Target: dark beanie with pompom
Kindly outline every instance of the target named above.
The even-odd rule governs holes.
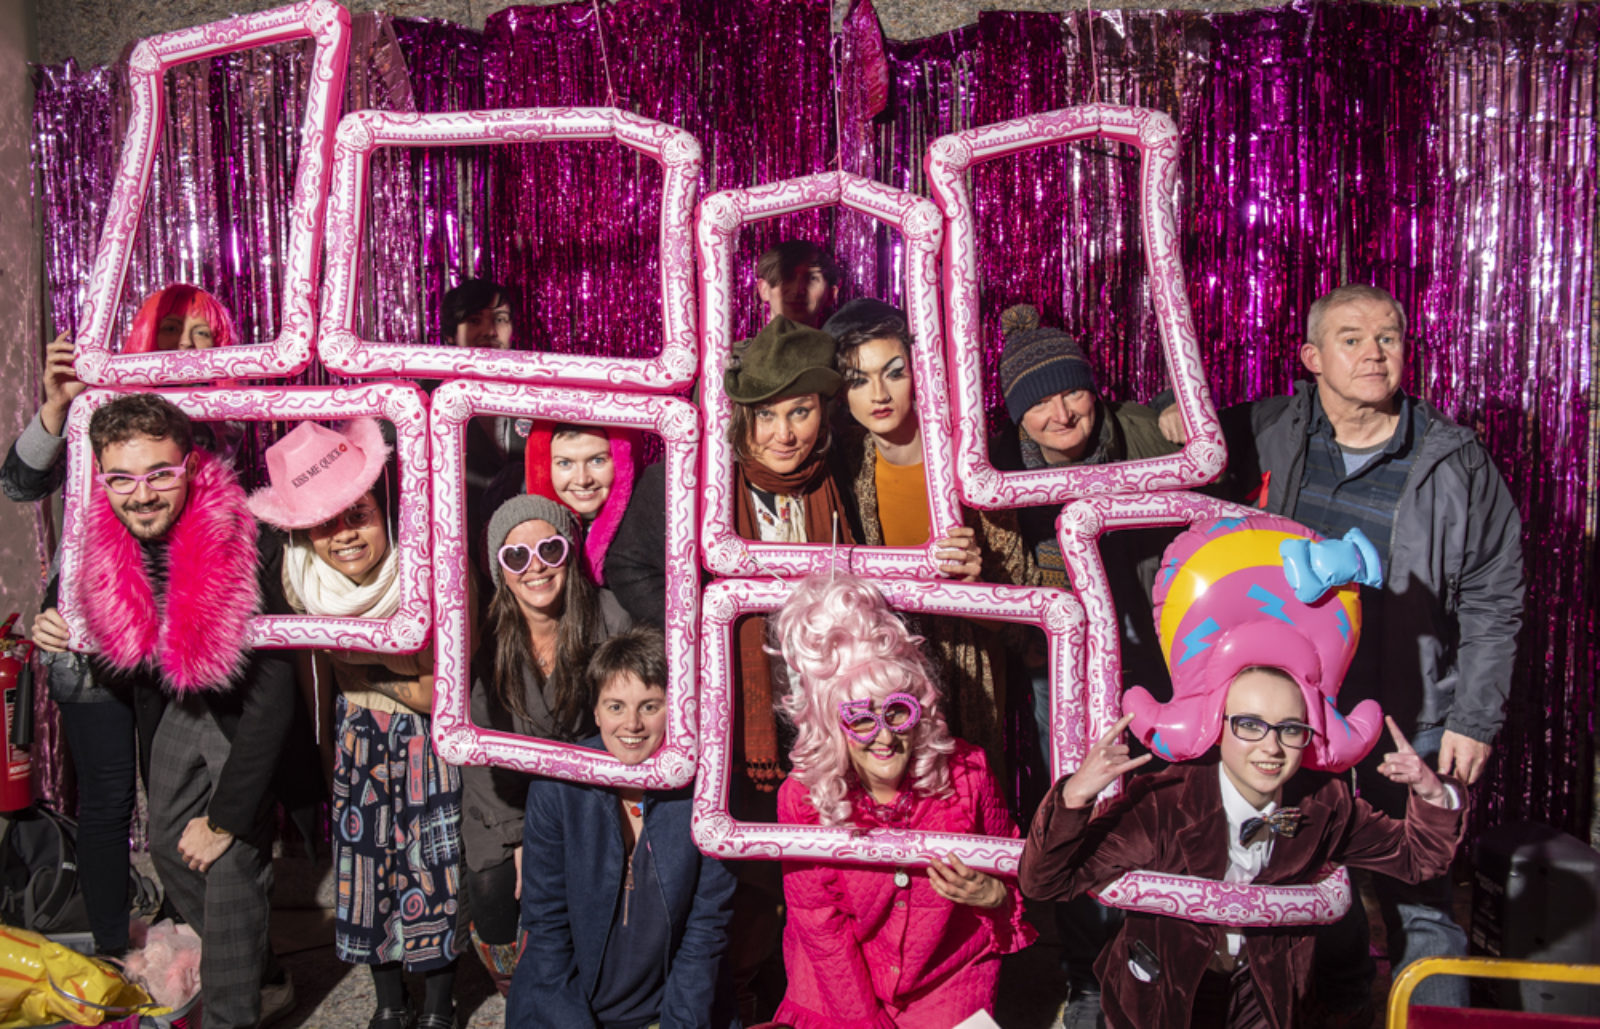
[[[1032,305],[1021,304],[1005,309],[1000,318],[1005,337],[1000,362],[1001,385],[1008,413],[1014,423],[1020,426],[1023,414],[1039,402],[1062,392],[1085,389],[1098,393],[1091,368],[1078,344],[1059,328],[1040,326],[1038,311]]]

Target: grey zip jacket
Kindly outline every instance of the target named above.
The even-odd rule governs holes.
[[[1524,591],[1520,514],[1501,475],[1477,437],[1415,397],[1428,422],[1392,524],[1389,566],[1383,570],[1388,601],[1381,619],[1363,619],[1361,650],[1377,647],[1383,682],[1345,684],[1354,696],[1374,696],[1407,732],[1437,726],[1488,744],[1503,724],[1522,616]],[[1268,512],[1293,517],[1304,468],[1315,384],[1300,380],[1293,394],[1235,406],[1222,415],[1230,459],[1224,491],[1235,500],[1262,491],[1251,499]]]

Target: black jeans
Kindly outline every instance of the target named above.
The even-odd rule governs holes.
[[[135,714],[132,704],[120,697],[102,702],[59,703],[61,722],[76,773],[79,796],[77,850],[78,871],[96,950],[117,955],[127,949],[129,938],[130,824],[135,805],[137,755]]]

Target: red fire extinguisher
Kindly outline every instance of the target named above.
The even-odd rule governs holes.
[[[14,612],[0,628],[0,695],[3,699],[0,710],[0,740],[3,744],[4,759],[0,766],[0,814],[27,809],[32,803],[30,748],[33,740],[33,680],[31,666],[32,642],[10,636],[10,631],[19,616]]]

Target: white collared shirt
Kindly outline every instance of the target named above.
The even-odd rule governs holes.
[[[1223,877],[1223,882],[1238,883],[1250,883],[1257,877],[1270,859],[1275,833],[1258,834],[1256,840],[1247,847],[1239,842],[1240,833],[1246,820],[1253,817],[1266,817],[1277,811],[1277,801],[1270,801],[1259,810],[1244,798],[1228,777],[1225,767],[1219,763],[1217,769],[1220,781],[1222,802],[1227,822],[1228,866]],[[1242,943],[1242,933],[1228,932],[1226,936],[1227,955],[1237,957]]]

